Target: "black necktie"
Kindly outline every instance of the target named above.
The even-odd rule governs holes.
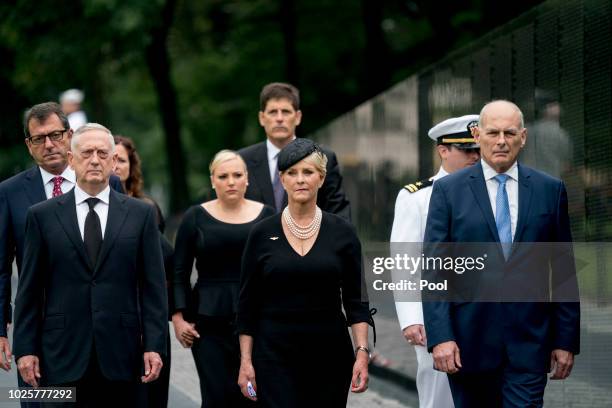
[[[100,219],[94,209],[95,205],[100,201],[98,198],[89,198],[85,200],[90,208],[85,220],[84,231],[84,243],[90,260],[93,267],[95,268],[99,252],[103,241]]]

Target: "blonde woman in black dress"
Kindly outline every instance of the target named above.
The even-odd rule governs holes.
[[[238,294],[241,258],[244,246],[251,228],[259,221],[275,213],[272,208],[244,198],[248,179],[245,163],[239,155],[232,151],[225,150],[218,153],[212,161],[210,167],[212,185],[218,198],[192,207],[185,213],[177,234],[175,248],[174,305],[175,312],[172,319],[176,336],[183,346],[191,348],[200,380],[203,408],[230,408],[248,406],[253,403],[242,397],[236,382],[239,365],[239,349],[235,321]],[[198,279],[193,291],[189,283],[194,260],[198,274]]]
[[[322,212],[317,206],[317,193],[325,177],[326,157],[313,142],[307,139],[295,139],[280,152],[278,159],[281,180],[288,196],[288,206],[279,214],[262,221],[252,229],[243,256],[238,314],[241,360],[238,382],[244,395],[259,402],[259,406],[265,408],[307,408],[345,407],[349,391],[362,392],[366,390],[368,381],[368,323],[371,319],[365,290],[362,286],[362,263],[360,243],[352,226],[345,220],[333,214]],[[353,339],[352,345],[346,323],[351,327]],[[256,396],[249,395],[249,389],[256,392]]]

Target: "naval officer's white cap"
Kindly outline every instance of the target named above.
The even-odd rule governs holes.
[[[450,144],[461,149],[472,149],[479,148],[479,145],[475,141],[473,134],[473,129],[478,126],[479,115],[473,114],[459,117],[447,119],[439,123],[430,129],[427,135],[438,144]]]
[[[77,89],[70,89],[63,92],[60,96],[60,103],[68,102],[77,103],[81,104],[84,98],[84,94],[81,90]]]

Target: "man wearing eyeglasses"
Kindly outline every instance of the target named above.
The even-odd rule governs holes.
[[[23,258],[26,213],[29,207],[37,203],[67,192],[73,188],[76,182],[75,172],[68,166],[67,157],[72,135],[68,121],[59,104],[52,102],[46,102],[34,106],[26,112],[24,120],[25,143],[36,165],[0,183],[0,306],[0,369],[9,370],[11,363],[11,350],[7,336],[7,325],[11,320],[11,305],[10,307],[12,262],[16,259],[18,274],[21,269]],[[120,181],[114,176],[111,180],[111,186],[116,190],[122,192]]]

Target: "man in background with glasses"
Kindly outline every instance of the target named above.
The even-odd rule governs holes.
[[[0,368],[6,370],[10,369],[12,355],[7,336],[7,325],[11,320],[11,279],[13,258],[16,260],[18,274],[21,268],[23,259],[26,214],[29,207],[37,203],[70,191],[76,183],[75,171],[68,166],[67,157],[72,135],[68,120],[58,103],[46,102],[34,106],[26,112],[24,120],[25,143],[36,165],[0,183],[0,353]],[[110,185],[116,190],[122,192],[120,181],[113,175]],[[24,385],[20,379],[20,386]]]

